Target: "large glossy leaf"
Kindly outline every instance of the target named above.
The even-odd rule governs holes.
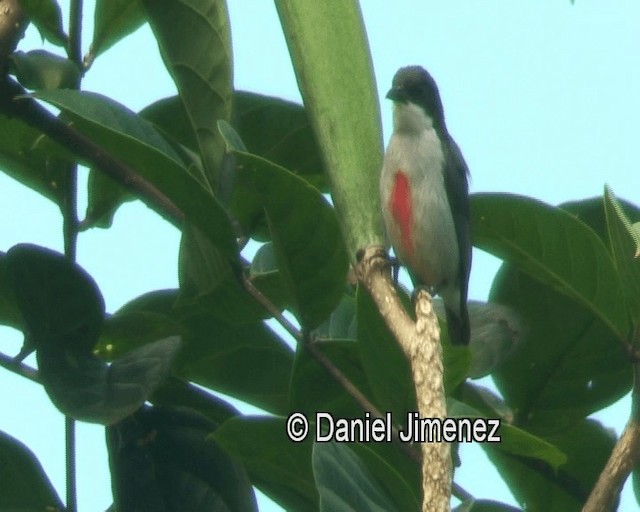
[[[306,109],[323,154],[332,185],[332,197],[342,224],[349,255],[354,260],[357,250],[373,243],[381,243],[383,239],[379,205],[378,175],[382,160],[382,144],[379,105],[367,39],[358,3],[348,0],[328,0],[320,2],[294,2],[277,0],[276,5]]]
[[[144,11],[141,6],[139,0],[96,0],[94,19],[94,32],[89,55],[90,61],[108,49],[129,34],[133,32],[141,26],[145,21]]]
[[[215,124],[220,119],[229,120],[231,115],[232,89],[232,70],[231,39],[227,9],[224,1],[212,2],[205,0],[144,0],[144,4],[149,22],[158,42],[164,62],[175,81],[197,138],[206,173],[215,189],[219,186],[218,177],[224,149],[224,144]]]
[[[581,510],[612,449],[614,441],[612,434],[596,422],[585,420],[573,428],[549,439],[553,444],[567,455],[568,462],[555,471],[548,465],[534,461],[529,458],[508,454],[495,445],[487,443],[481,445],[502,476],[519,503],[531,510],[543,510],[553,512]],[[586,451],[584,446],[590,446]]]
[[[212,195],[196,180],[188,173],[171,147],[152,125],[125,107],[105,97],[92,93],[69,90],[39,92],[38,97],[63,110],[74,121],[76,128],[91,138],[106,150],[134,167],[142,177],[153,184],[170,199],[184,212],[188,220],[198,227],[230,260],[237,259],[237,249],[230,222],[224,210]]]
[[[564,428],[615,401],[631,388],[632,372],[626,351],[613,332],[581,304],[509,265],[504,265],[496,277],[490,299],[511,306],[528,324],[528,335],[507,363],[494,373],[495,382],[507,403],[515,412],[517,425],[536,431],[546,432]]]
[[[361,407],[328,372],[322,365],[315,360],[303,345],[299,343],[291,383],[291,409],[313,416],[316,411],[330,412],[337,417],[361,416],[363,412]],[[314,342],[314,347],[326,357],[366,396],[372,395],[363,370],[357,346],[353,341],[330,341]]]
[[[233,125],[250,153],[258,155],[287,169],[303,177],[313,185],[324,192],[328,191],[327,177],[324,171],[324,163],[314,134],[304,107],[298,104],[281,99],[248,92],[236,91],[234,95],[234,108]]]
[[[104,300],[95,282],[83,269],[60,254],[45,248],[29,244],[19,244],[9,250],[5,259],[6,270],[19,308],[25,323],[26,332],[38,348],[62,349],[66,347],[88,355],[96,342],[101,329],[104,316]]]
[[[237,460],[243,463],[249,474],[253,484],[269,497],[288,510],[313,512],[318,510],[318,495],[315,486],[311,463],[312,443],[310,439],[294,443],[286,435],[285,419],[274,417],[238,417],[225,422],[211,437]]]
[[[107,429],[107,439],[115,504],[118,510],[149,510],[171,512],[186,511],[201,512],[218,511],[222,512],[257,511],[255,496],[245,470],[214,442],[206,439],[219,426],[207,417],[185,407],[154,407],[141,410],[132,418]]]
[[[136,411],[151,395],[167,376],[180,343],[177,337],[165,338],[143,346],[117,359],[109,366],[92,353],[103,325],[104,302],[95,282],[78,266],[60,254],[37,246],[22,244],[12,248],[6,255],[6,271],[9,276],[15,297],[25,324],[26,333],[36,349],[40,377],[51,400],[64,414],[80,420],[108,424],[114,423]]]
[[[9,326],[19,330],[25,330],[24,324],[16,298],[13,291],[13,287],[9,278],[6,267],[6,254],[0,251],[0,324]]]
[[[640,261],[637,257],[638,246],[634,240],[634,231],[632,227],[632,221],[640,219],[640,214],[632,220],[625,213],[620,202],[615,197],[612,191],[607,187],[605,191],[604,204],[611,250],[620,279],[622,289],[626,302],[628,311],[634,325],[640,325]]]
[[[320,511],[329,512],[340,510],[346,512],[377,512],[386,511],[390,512],[403,510],[407,512],[420,508],[406,509],[399,508],[371,474],[369,470],[358,458],[347,444],[331,442],[321,443],[315,442],[313,449],[313,470],[320,497]]]
[[[521,512],[521,509],[506,504],[491,500],[482,500],[470,499],[465,501],[453,509],[453,512]]]
[[[68,172],[61,163],[60,158],[45,151],[43,142],[46,140],[51,144],[39,131],[14,118],[9,118],[0,114],[0,166],[3,172],[50,200],[59,205],[63,203],[67,186]]]
[[[215,390],[240,399],[266,410],[278,414],[284,414],[288,410],[289,384],[293,362],[293,353],[283,340],[262,322],[239,324],[225,322],[217,316],[205,311],[187,313],[179,319],[186,329],[185,339],[186,345],[179,358],[176,369],[184,378]]]
[[[80,79],[80,70],[76,64],[67,59],[43,50],[35,50],[28,52],[15,52],[11,57],[11,70],[19,81],[25,88],[34,90],[72,88],[76,87]]]
[[[567,212],[532,199],[520,196],[491,194],[479,194],[472,197],[472,208],[474,244],[486,251],[513,263],[536,279],[553,288],[589,310],[622,340],[627,336],[628,324],[626,312],[619,306],[623,301],[621,286],[610,256],[602,242],[594,232]]]
[[[5,433],[0,431],[0,490],[0,509],[8,511],[13,510],[18,511],[25,510],[50,510],[54,511],[63,510],[63,505],[56,493],[54,488],[34,454],[21,442]]]
[[[63,47],[67,44],[67,36],[63,31],[61,10],[56,0],[20,0],[21,4],[26,11],[30,20],[38,29],[43,39],[45,39],[55,45]]]
[[[339,302],[345,282],[348,263],[346,252],[335,212],[318,191],[303,180],[283,168],[254,155],[236,150],[235,154],[240,172],[250,179],[254,192],[260,199],[265,210],[282,278],[293,301],[293,312],[304,327],[312,329],[318,326],[331,312]]]

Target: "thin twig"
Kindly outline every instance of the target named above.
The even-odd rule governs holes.
[[[69,416],[65,416],[65,443],[66,465],[66,512],[77,512],[76,457],[75,424],[75,420]]]
[[[83,66],[82,59],[82,28],[83,4],[82,0],[71,0],[70,4],[69,19],[69,37],[67,53],[68,57],[72,61],[82,70]]]
[[[33,382],[41,384],[41,381],[37,370],[21,362],[14,360],[16,359],[0,352],[0,366]]]

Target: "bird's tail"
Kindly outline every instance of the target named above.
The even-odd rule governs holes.
[[[469,345],[470,331],[469,316],[466,301],[461,304],[461,305],[459,314],[445,304],[445,311],[448,331],[451,342],[455,345]]]

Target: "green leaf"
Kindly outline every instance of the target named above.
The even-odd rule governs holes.
[[[82,229],[88,229],[92,227],[107,228],[111,227],[117,209],[125,202],[134,200],[135,198],[132,194],[106,174],[96,169],[91,169],[89,173],[88,182],[88,202],[84,220],[82,222]]]
[[[184,407],[155,407],[142,410],[131,419],[107,429],[107,442],[113,485],[115,505],[120,510],[187,510],[195,512],[222,511],[257,511],[257,505],[251,484],[243,467],[232,459],[214,442],[207,440],[207,436],[217,428],[217,424],[199,413]]]
[[[93,352],[104,360],[113,360],[118,358],[130,351],[159,339],[177,335],[184,335],[185,329],[180,323],[168,315],[145,311],[130,311],[132,312],[117,313],[109,317],[105,321],[98,343]]]
[[[196,226],[232,261],[237,260],[237,246],[227,214],[213,196],[196,180],[188,173],[171,147],[152,125],[125,107],[107,98],[97,94],[70,90],[57,90],[38,93],[37,97],[61,109],[72,118],[77,129],[89,137],[116,157],[131,165],[143,178],[153,184],[184,212],[188,220]]]
[[[143,4],[151,27],[158,41],[162,57],[177,86],[197,138],[206,173],[214,190],[218,187],[219,166],[222,160],[224,145],[217,129],[217,122],[220,118],[229,121],[231,113],[232,91],[232,58],[230,30],[226,2],[211,2],[207,0],[173,0],[157,1],[145,0]]]
[[[230,324],[205,310],[199,312],[186,310],[179,320],[186,329],[185,339],[186,347],[181,351],[176,367],[178,373],[185,379],[245,401],[275,414],[283,414],[288,410],[289,384],[293,362],[293,353],[283,340],[262,322],[256,322],[241,324]]]
[[[37,192],[58,205],[63,203],[67,188],[66,183],[69,174],[59,157],[55,156],[52,151],[46,151],[46,142],[50,145],[56,145],[44,136],[40,132],[15,118],[9,118],[0,114],[0,167],[4,173]],[[64,151],[58,147],[59,151]]]
[[[122,39],[136,30],[145,22],[145,15],[139,0],[96,0],[94,19],[94,32],[90,50],[90,58],[91,60],[107,50]]]
[[[371,297],[363,287],[359,286],[357,291],[356,298],[358,337],[358,347],[367,378],[382,411],[392,412],[395,422],[404,425],[407,412],[417,410],[416,393],[409,362],[394,337],[389,330]],[[407,295],[402,293],[403,297],[407,303]]]
[[[331,314],[313,333],[315,338],[321,340],[339,339],[356,341],[358,337],[357,332],[356,307],[355,298],[352,292],[348,292],[343,294],[341,301]]]
[[[75,63],[65,58],[56,55],[44,50],[34,50],[26,53],[19,51],[12,54],[11,59],[11,70],[19,81],[25,88],[35,90],[73,88],[77,86],[81,76],[80,71]]]
[[[321,443],[315,442],[313,449],[313,464],[314,474],[320,497],[320,512],[339,511],[349,511],[358,512],[374,511],[378,512],[385,511],[389,512],[403,510],[397,507],[364,465],[346,444],[333,442]]]
[[[621,287],[627,305],[627,309],[634,325],[640,325],[640,261],[637,257],[637,252],[640,247],[640,239],[634,239],[634,231],[632,227],[632,222],[627,216],[610,188],[606,186],[604,198],[605,210],[612,255],[620,278]]]
[[[281,166],[302,177],[311,184],[324,192],[328,192],[328,185],[321,153],[306,112],[302,105],[276,98],[248,92],[236,91],[233,96],[234,106],[233,126],[246,145],[248,152],[262,157]]]
[[[566,428],[592,413],[616,401],[632,387],[632,371],[627,352],[614,333],[590,311],[581,304],[505,263],[496,276],[491,294],[491,300],[512,307],[520,317],[526,319],[528,334],[511,358],[493,374],[496,384],[507,403],[516,413],[515,422],[519,426],[541,432],[553,431]]]
[[[66,347],[87,354],[92,350],[97,341],[103,322],[105,305],[102,296],[95,282],[83,269],[60,254],[45,248],[29,244],[19,244],[10,249],[5,257],[6,272],[9,277],[18,306],[25,323],[26,332],[30,335],[38,349],[42,348],[61,349]]]
[[[257,156],[235,151],[240,172],[250,178],[254,188],[253,192],[259,196],[265,210],[282,278],[293,301],[293,311],[300,323],[306,328],[313,329],[325,320],[339,302],[346,279],[348,261],[335,212],[318,191],[303,180],[284,169]]]
[[[0,490],[0,509],[8,511],[13,510],[63,510],[64,507],[54,488],[36,457],[26,446],[16,439],[1,431],[0,432]]]
[[[365,30],[358,3],[347,0],[327,0],[320,2],[293,2],[278,0],[276,5],[307,112],[318,141],[332,186],[332,197],[341,222],[350,258],[354,260],[358,250],[372,243],[383,243],[383,234],[379,207],[378,177],[382,161],[382,142],[378,94],[376,90],[372,64]]]
[[[550,466],[533,461],[529,458],[509,454],[500,449],[500,445],[486,443],[482,445],[490,459],[502,476],[519,503],[531,510],[543,510],[553,512],[581,510],[607,460],[615,441],[611,433],[592,420],[584,420],[573,428],[550,438],[552,443],[567,456],[567,462],[556,471]],[[590,446],[586,451],[584,446]]]
[[[593,231],[565,211],[526,197],[501,194],[478,194],[472,197],[472,209],[474,244],[480,248],[515,264],[533,277],[572,299],[588,309],[622,340],[626,339],[628,324],[626,313],[619,305],[623,300],[620,283],[611,259],[603,243]]]
[[[301,442],[293,443],[286,435],[285,419],[272,417],[245,417],[234,418],[224,423],[211,437],[246,468],[254,485],[270,498],[288,510],[313,512],[318,510],[318,496],[314,481],[311,463],[312,443],[310,439]]]
[[[421,510],[422,485],[422,478],[420,466],[395,444],[381,443],[354,443],[349,446],[364,465],[371,473],[380,488],[384,490],[396,505],[398,509],[404,511]]]
[[[61,8],[55,0],[19,0],[25,10],[31,22],[36,26],[40,33],[42,38],[57,46],[63,47],[67,45],[68,36],[63,31]]]
[[[76,419],[104,424],[112,424],[135,412],[151,395],[167,376],[181,341],[176,337],[168,337],[143,346],[129,352],[108,365],[94,355],[93,350],[103,325],[104,302],[95,282],[78,266],[60,254],[37,246],[22,244],[11,248],[6,257],[6,268],[29,338],[35,344],[40,377],[51,400],[61,412]]]
[[[317,411],[329,412],[338,417],[362,416],[362,408],[329,373],[309,352],[303,345],[298,345],[295,362],[291,379],[291,404],[290,409],[307,414],[311,417]],[[351,341],[328,340],[330,341],[313,342],[315,348],[327,358],[367,397],[372,395],[362,367],[357,345]]]
[[[18,330],[25,331],[24,321],[21,314],[6,267],[6,255],[0,250],[0,324],[12,327]]]

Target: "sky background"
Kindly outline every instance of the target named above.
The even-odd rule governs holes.
[[[606,182],[618,196],[640,204],[640,177],[636,162],[640,92],[640,4],[634,1],[554,0],[476,2],[472,0],[443,2],[399,0],[363,0],[361,4],[370,44],[382,110],[385,144],[391,132],[391,105],[383,99],[398,66],[421,64],[431,72],[440,88],[449,130],[460,146],[471,170],[471,192],[507,192],[531,196],[552,204],[601,195]],[[177,286],[178,232],[137,201],[121,207],[110,230],[93,230],[80,235],[77,261],[97,280],[110,312],[146,291]],[[236,88],[301,101],[273,2],[228,0],[232,31]],[[164,67],[147,25],[97,59],[83,82],[83,89],[104,93],[136,111],[161,98],[175,94],[175,87]],[[40,386],[0,369],[1,408],[0,429],[20,439],[35,452],[64,500],[64,422]],[[36,243],[62,251],[61,218],[56,205],[0,173],[0,250],[5,251],[18,242]],[[80,512],[104,510],[112,503],[102,427],[78,423],[78,488]],[[477,445],[462,447],[463,466],[456,478],[471,494],[517,504]],[[469,295],[474,299],[486,299],[500,261],[475,251]],[[620,433],[629,415],[630,402],[628,396],[596,417]],[[21,334],[0,326],[0,352],[14,355],[21,345]],[[43,47],[36,30],[31,27],[18,48],[24,51]],[[84,52],[91,41],[93,2],[85,3]],[[628,484],[620,510],[638,509]],[[84,213],[86,172],[81,172],[80,214]],[[261,498],[261,510],[280,510]],[[63,14],[68,12],[68,2],[62,1]]]

